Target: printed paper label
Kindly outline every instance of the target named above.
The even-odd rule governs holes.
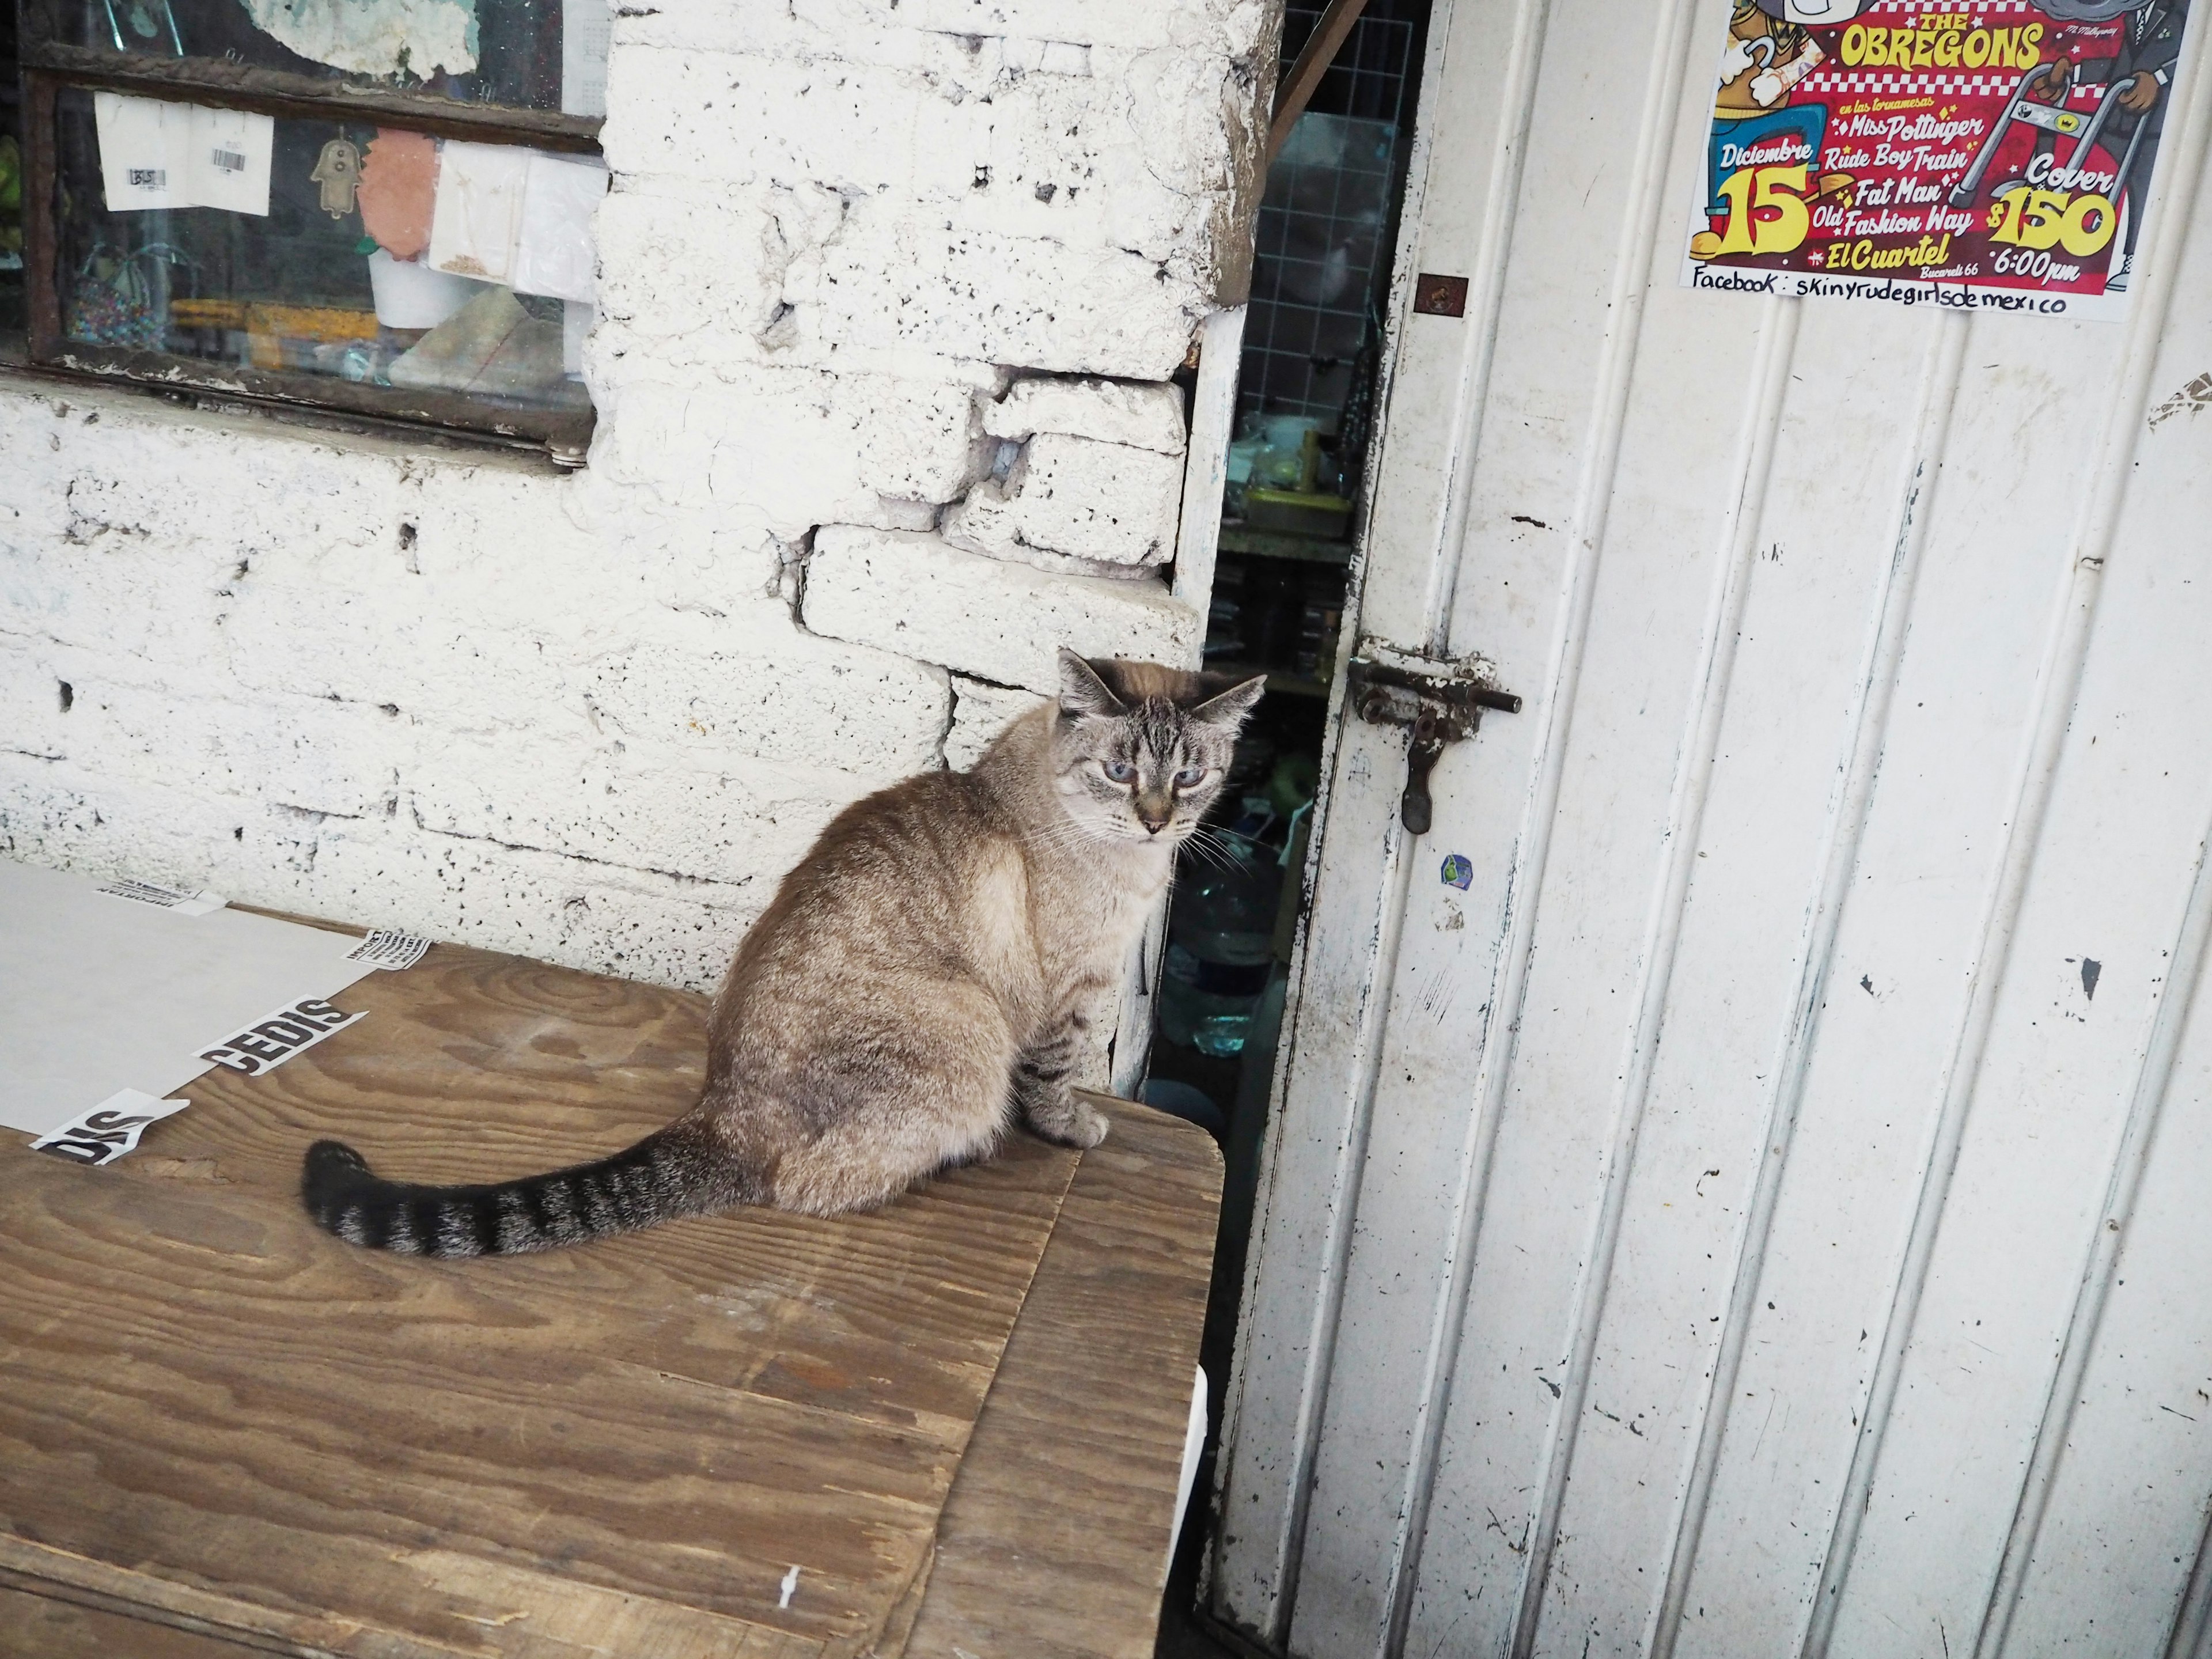
[[[346,954],[344,959],[365,963],[374,969],[394,970],[408,969],[418,963],[430,946],[430,939],[392,930],[380,929],[373,932]]]
[[[206,915],[224,908],[228,901],[222,896],[204,890],[197,892],[127,878],[96,889],[102,895],[125,898],[174,910],[177,914],[187,915]]]
[[[197,205],[256,216],[268,216],[274,139],[272,118],[266,114],[196,106],[192,127],[192,183]]]
[[[146,1127],[185,1109],[190,1103],[186,1098],[161,1099],[137,1090],[125,1088],[70,1123],[31,1142],[33,1149],[89,1165],[106,1164],[135,1150]]]
[[[274,142],[273,118],[268,115],[161,100],[110,92],[94,94],[95,125],[100,149],[105,204],[110,212],[204,206],[257,216],[267,216]]]
[[[200,1059],[248,1076],[269,1071],[364,1016],[365,1012],[347,1014],[321,999],[305,999],[282,1008],[200,1054]]]

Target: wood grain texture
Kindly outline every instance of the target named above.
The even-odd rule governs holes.
[[[906,1650],[907,1659],[1149,1659],[1153,1651],[1213,1246],[1222,1166],[1214,1142],[1192,1125],[1138,1104],[1091,1097],[1114,1121],[1109,1139],[1084,1156],[942,1516],[930,1586]]]
[[[40,1659],[241,1659],[252,1651],[222,1637],[154,1624],[111,1612],[13,1589],[0,1589],[0,1651],[40,1656]]]
[[[374,975],[334,1000],[368,1017],[263,1078],[212,1073],[187,1089],[192,1109],[154,1127],[138,1157],[94,1171],[0,1146],[0,1581],[211,1627],[272,1650],[368,1655],[859,1656],[876,1643],[927,1565],[939,1513],[1078,1160],[1026,1139],[874,1214],[831,1222],[760,1211],[694,1219],[568,1252],[445,1264],[349,1249],[313,1228],[296,1200],[299,1155],[318,1136],[344,1138],[386,1171],[409,1179],[476,1181],[556,1167],[620,1147],[690,1104],[699,1085],[706,1007],[696,997],[442,945],[411,971]],[[785,1608],[780,1586],[795,1564],[800,1581]]]

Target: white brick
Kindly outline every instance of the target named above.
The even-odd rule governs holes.
[[[732,191],[726,183],[623,178],[599,207],[593,230],[601,263],[599,303],[604,317],[623,323],[638,343],[650,342],[656,350],[702,336],[751,338],[768,327],[779,303],[787,253],[770,204],[774,191]]]
[[[600,213],[607,305],[619,315],[643,316],[623,290],[630,276],[648,281],[666,266],[626,258],[644,235],[660,246],[712,246],[712,257],[684,264],[705,274],[702,295],[669,295],[669,309],[678,317],[726,294],[748,296],[774,281],[781,260],[776,238],[759,235],[757,200],[771,190],[821,198],[830,210],[859,199],[908,218],[1097,250],[1121,248],[1159,264],[1192,254],[1209,234],[1220,198],[1235,188],[1237,145],[1217,105],[1231,70],[1223,59],[1194,70],[1211,89],[1162,83],[1163,66],[1146,54],[1102,53],[1113,72],[1097,76],[1005,70],[996,76],[775,60],[753,55],[641,52],[623,56],[630,84],[617,83],[612,96],[635,103],[635,113],[609,123],[611,155],[624,180]],[[747,209],[748,228],[731,237],[714,230],[711,206],[701,223],[677,224],[682,200],[702,198],[705,180]],[[1031,43],[1031,56],[1072,51],[1089,64],[1091,49]],[[814,222],[817,234],[834,234],[841,215],[834,210]]]
[[[355,920],[361,925],[400,927],[449,941],[701,990],[711,989],[725,971],[737,944],[772,895],[774,880],[765,872],[734,884],[701,882],[485,842],[404,831],[392,825],[335,820],[323,827],[307,890],[316,913]]]
[[[65,762],[40,762],[0,751],[0,856],[109,878],[127,876],[221,892],[234,901],[313,914],[307,883],[324,817],[264,801],[222,796],[206,789],[177,790],[134,779],[112,779]]]
[[[611,62],[606,152],[611,167],[623,174],[668,175],[738,184],[811,182],[836,190],[895,192],[904,198],[949,197],[969,188],[975,169],[987,162],[989,106],[911,70],[823,60],[793,63],[759,54],[633,48],[615,55]]]
[[[59,758],[65,754],[70,738],[68,714],[62,707],[64,685],[74,687],[55,662],[53,653],[35,641],[12,640],[0,635],[0,751],[31,757]]]
[[[426,933],[439,939],[703,990],[718,982],[744,933],[766,903],[781,873],[763,872],[734,883],[702,882],[415,830],[394,821],[338,819],[210,794],[118,782],[0,753],[0,855],[106,878],[126,875],[222,891],[234,902]]]
[[[412,830],[394,820],[351,820],[214,793],[108,779],[68,766],[0,753],[0,855],[106,878],[125,875],[221,891],[233,901],[373,926],[388,926],[568,965],[705,990],[717,983],[744,933],[765,904],[781,872],[761,872],[733,882],[698,881]]]
[[[208,642],[206,664],[245,691],[274,696],[317,697],[371,706],[392,703],[410,713],[434,708],[455,723],[489,727],[545,720],[565,708],[573,720],[581,714],[562,664],[543,637],[477,618],[424,612],[420,606],[377,596],[271,586],[253,592],[238,602]]]
[[[618,51],[635,43],[703,50],[763,52],[784,56],[934,67],[964,58],[994,73],[1007,66],[1067,73],[1066,52],[1022,52],[1024,42],[1042,48],[1097,46],[1239,56],[1250,54],[1268,31],[1267,0],[724,0],[724,3],[637,8],[615,22]]]
[[[1066,434],[1180,457],[1186,452],[1187,434],[1182,391],[1173,384],[1133,384],[1101,380],[1033,377],[1016,380],[1004,397],[983,408],[982,426],[989,436],[1021,441],[1040,433]]]
[[[289,807],[336,816],[382,816],[396,803],[402,776],[415,765],[416,723],[398,710],[306,698],[248,700],[205,697],[94,678],[76,685],[68,723],[67,752],[71,762],[112,779],[131,778],[181,791],[202,789],[242,799],[264,799]]]
[[[1046,692],[1056,684],[1055,648],[1063,643],[1089,656],[1117,656],[1195,666],[1204,632],[1204,618],[1155,583],[1056,576],[954,548],[935,536],[831,526],[818,532],[805,586],[805,621],[817,634],[870,644],[1004,684]]]
[[[955,700],[952,724],[944,743],[946,766],[957,770],[969,770],[998,737],[1019,717],[1039,706],[1045,699],[1035,691],[1000,686],[957,675],[951,678]]]
[[[951,708],[950,689],[942,670],[899,654],[813,637],[785,623],[780,635],[757,629],[734,634],[704,619],[671,619],[684,636],[623,647],[580,667],[577,681],[595,716],[614,731],[678,746],[695,766],[720,765],[737,757],[827,767],[883,783],[927,768],[934,762]]]
[[[1182,362],[1197,325],[1212,307],[1213,267],[1193,256],[1161,262],[1117,248],[1073,247],[1044,240],[957,228],[947,222],[903,222],[865,200],[854,205],[846,229],[809,270],[795,263],[787,280],[787,300],[818,309],[823,337],[872,351],[904,347],[1060,373],[1165,380]]]
[[[878,787],[878,781],[826,767],[773,763],[702,767],[700,757],[672,744],[611,739],[581,751],[569,744],[452,739],[440,767],[415,776],[407,806],[422,827],[436,832],[729,884],[792,867],[836,812]]]
[[[1180,459],[1121,445],[1045,432],[1030,440],[1002,487],[981,486],[946,515],[945,535],[955,544],[1001,556],[1017,544],[1106,564],[1158,565],[1173,556],[1182,471]]]
[[[691,509],[740,504],[774,533],[789,538],[830,518],[867,521],[878,511],[878,496],[945,501],[957,498],[987,465],[969,386],[952,381],[931,385],[810,369],[738,365],[716,383],[659,382],[626,386],[619,398],[617,435],[593,457],[610,482],[649,489],[662,504]]]
[[[1120,46],[1133,50],[1172,49],[1236,55],[1250,51],[1265,27],[1268,9],[1263,0],[902,0],[891,10],[910,27],[989,36],[1000,35]],[[870,6],[887,0],[817,0],[817,3]]]

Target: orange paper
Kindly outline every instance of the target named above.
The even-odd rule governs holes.
[[[438,165],[435,143],[428,134],[380,128],[362,163],[356,200],[366,233],[396,259],[414,259],[428,246],[432,222]]]

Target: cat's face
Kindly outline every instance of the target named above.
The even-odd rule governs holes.
[[[1059,655],[1062,684],[1055,732],[1056,787],[1071,818],[1085,835],[1111,842],[1173,845],[1192,835],[1223,787],[1238,728],[1265,690],[1264,676],[1237,683],[1226,677],[1185,673],[1157,665],[1108,659],[1090,662],[1063,648]]]

